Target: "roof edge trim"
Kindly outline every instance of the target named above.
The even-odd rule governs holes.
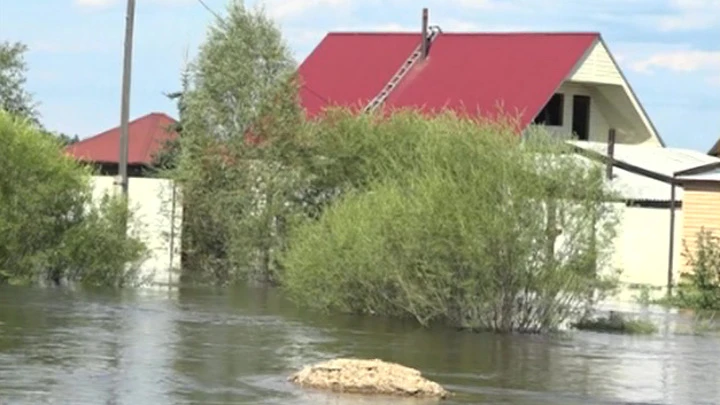
[[[607,53],[622,79],[631,99],[638,107],[639,112],[642,118],[646,121],[648,125],[646,125],[650,131],[657,139],[663,149],[667,146],[644,107],[627,78],[627,77],[619,65],[616,59],[601,34],[599,37],[599,41],[604,46]]]

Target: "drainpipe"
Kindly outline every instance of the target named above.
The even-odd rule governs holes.
[[[671,296],[672,292],[673,282],[674,258],[674,244],[675,222],[676,191],[676,183],[673,175],[673,180],[671,186],[671,194],[670,215],[669,256],[667,280],[667,295]]]
[[[606,166],[606,176],[608,180],[612,180],[613,174],[614,156],[614,152],[616,140],[616,131],[614,128],[610,128],[608,135],[607,155],[609,159]]]
[[[429,21],[428,12],[428,8],[423,8],[422,12],[421,43],[421,59],[425,59],[428,54],[429,45],[428,36],[428,19]]]

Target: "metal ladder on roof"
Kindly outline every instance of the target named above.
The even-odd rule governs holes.
[[[369,104],[364,107],[363,112],[365,113],[373,111],[387,99],[392,91],[420,58],[422,57],[422,43],[416,47],[412,53],[401,66],[396,73],[392,76],[390,80],[376,96],[371,100]],[[428,45],[432,43],[442,31],[438,26],[429,26]]]

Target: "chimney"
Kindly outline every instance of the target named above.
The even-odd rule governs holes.
[[[428,8],[423,8],[422,13],[422,22],[421,35],[422,33],[421,42],[421,59],[425,59],[428,54],[429,43],[428,38]]]
[[[606,172],[606,176],[608,180],[612,180],[613,174],[614,153],[616,138],[616,130],[613,128],[609,130],[608,136],[607,155],[609,159],[607,163]]]

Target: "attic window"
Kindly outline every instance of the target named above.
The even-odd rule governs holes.
[[[556,93],[551,98],[545,107],[541,111],[535,119],[534,123],[539,125],[558,126],[563,126],[563,120],[564,94]]]

